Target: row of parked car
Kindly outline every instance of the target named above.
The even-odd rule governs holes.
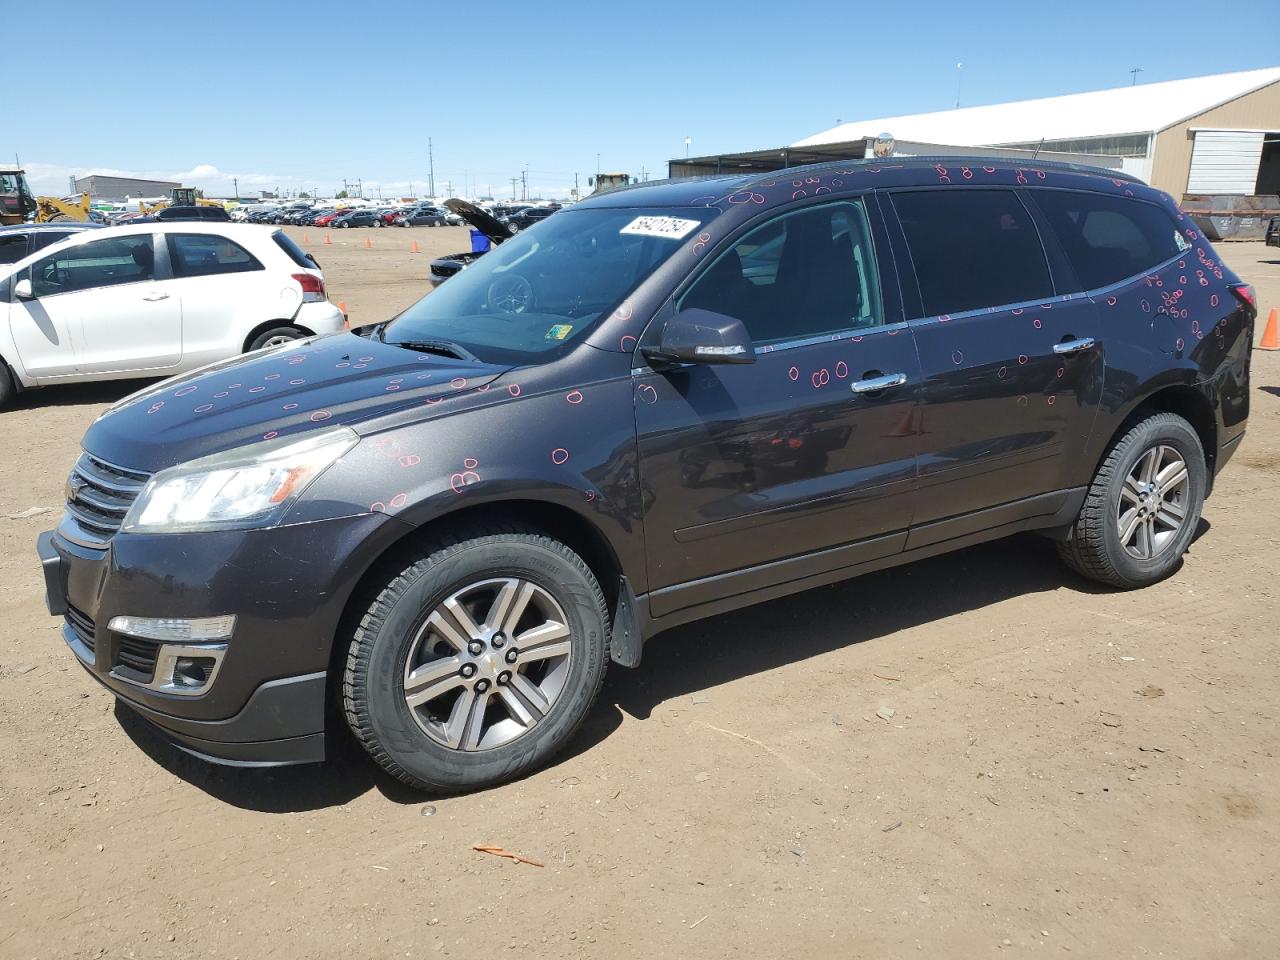
[[[461,224],[463,220],[443,208],[424,204],[413,207],[392,207],[314,208],[303,205],[248,211],[238,217],[233,213],[233,219],[251,223],[342,228],[365,226],[381,227],[390,226],[440,226]]]

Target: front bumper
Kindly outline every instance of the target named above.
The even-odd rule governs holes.
[[[52,531],[42,534],[36,545],[45,575],[47,604],[52,614],[64,616],[62,637],[87,672],[182,748],[210,760],[238,764],[280,764],[324,760],[324,722],[330,657],[347,599],[369,564],[404,531],[402,525],[380,513],[364,515],[250,531],[157,535],[116,535],[105,550],[93,550],[70,543]],[[174,694],[147,687],[140,679],[139,654],[145,659],[148,648],[107,628],[113,616],[204,618],[235,613],[237,624],[215,678],[199,694]],[[160,645],[152,641],[154,663]]]

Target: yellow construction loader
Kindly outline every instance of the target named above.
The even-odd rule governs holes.
[[[33,197],[29,189],[23,170],[18,168],[0,168],[0,224],[17,224],[25,222],[33,212],[36,223],[68,220],[84,222],[90,220],[90,196],[83,192],[78,201],[45,196]]]
[[[170,206],[197,206],[224,207],[223,203],[196,196],[194,188],[173,188],[171,192],[171,197],[169,201],[159,201],[153,205],[141,204],[140,209],[143,214],[151,215]]]

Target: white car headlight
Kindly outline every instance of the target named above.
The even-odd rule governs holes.
[[[128,512],[121,529],[128,533],[161,533],[266,526],[277,520],[310,483],[358,442],[358,436],[349,428],[342,427],[300,437],[289,437],[258,443],[177,465],[154,475]]]

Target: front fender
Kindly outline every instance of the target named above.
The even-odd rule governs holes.
[[[492,386],[497,402],[367,435],[343,460],[321,476],[288,516],[289,523],[359,512],[383,512],[415,528],[464,509],[519,502],[545,503],[571,510],[605,537],[636,590],[643,590],[644,568],[635,433],[630,378],[620,378],[566,391],[560,389],[513,397],[499,382]]]

